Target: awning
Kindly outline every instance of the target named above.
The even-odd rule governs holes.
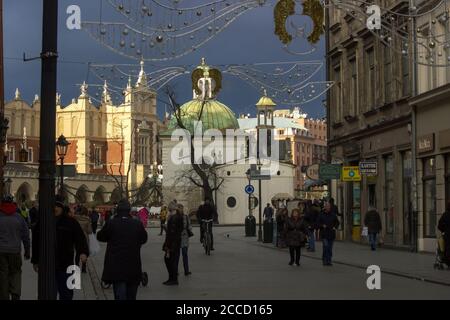
[[[277,194],[271,198],[273,199],[271,200],[291,200],[295,198],[287,193],[279,193]]]
[[[327,185],[327,182],[323,180],[315,180],[307,179],[304,184],[304,188],[306,189],[311,187]]]

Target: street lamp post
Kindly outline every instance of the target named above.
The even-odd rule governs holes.
[[[43,0],[43,7],[42,42],[41,65],[41,99],[40,122],[39,179],[39,212],[40,234],[39,245],[40,249],[39,264],[38,289],[38,300],[56,300],[57,295],[56,284],[56,254],[55,250],[56,244],[56,233],[54,213],[55,199],[55,171],[56,101],[57,71],[58,0]]]
[[[3,147],[6,141],[6,135],[8,128],[8,120],[4,116],[4,79],[3,42],[3,0],[0,0],[0,161],[3,161],[4,155],[4,149]],[[4,166],[6,163],[6,161],[0,165],[0,198],[4,193]]]
[[[56,147],[58,156],[61,161],[60,170],[60,184],[59,193],[62,197],[63,196],[64,186],[64,159],[67,154],[68,148],[70,144],[63,135],[61,135],[56,142]]]

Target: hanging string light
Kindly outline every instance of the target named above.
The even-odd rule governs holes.
[[[181,8],[168,6],[156,0],[107,0],[114,8],[128,19],[130,23],[88,21],[82,22],[82,27],[90,36],[118,54],[135,59],[143,59],[147,61],[162,61],[174,59],[195,51],[202,46],[227,27],[240,16],[251,9],[264,5],[266,1],[260,0],[221,0],[189,8]]]
[[[296,61],[292,62],[279,62],[233,65],[216,65],[221,69],[223,74],[237,78],[249,84],[259,92],[264,87],[270,96],[287,105],[303,104],[318,98],[332,86],[333,82],[319,81],[311,81],[317,74],[323,66],[323,62],[313,61]],[[111,97],[114,102],[119,103],[123,100],[123,88],[127,80],[131,85],[137,83],[140,65],[130,64],[95,64],[91,63],[88,70],[96,79],[89,87],[98,89],[93,98],[99,100],[102,96],[102,91],[105,87],[103,82],[107,82]],[[162,89],[169,83],[182,76],[189,75],[196,66],[186,65],[162,68],[146,73],[148,88],[156,92]]]

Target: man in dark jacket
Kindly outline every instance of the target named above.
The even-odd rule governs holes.
[[[182,235],[183,229],[183,213],[180,209],[175,209],[175,213],[170,216],[167,220],[166,235],[165,241],[162,248],[165,253],[164,259],[169,276],[169,279],[162,284],[167,285],[178,285],[178,265],[179,257],[181,246]]]
[[[272,221],[273,219],[274,210],[273,209],[270,204],[271,203],[267,203],[266,209],[265,207],[264,210],[263,214],[264,220],[268,221]]]
[[[31,208],[30,208],[29,212],[31,228],[33,230],[37,223],[38,217],[38,213],[39,215],[37,203],[38,202],[34,201]]]
[[[73,300],[73,290],[67,287],[67,281],[71,274],[67,272],[69,267],[75,265],[74,259],[75,253],[80,256],[80,261],[85,263],[89,254],[89,249],[87,241],[79,223],[73,218],[68,215],[69,208],[64,205],[62,197],[57,196],[55,204],[56,249],[56,279],[58,295],[60,300]],[[31,262],[36,272],[38,272],[40,253],[40,225],[39,220],[32,235],[32,255]]]
[[[444,255],[445,257],[445,261],[444,261],[450,268],[450,200],[447,204],[447,206],[446,210],[441,217],[438,223],[438,229],[442,232],[444,239],[445,247],[445,251]]]
[[[210,199],[206,199],[204,204],[199,207],[198,210],[197,214],[198,220],[200,224],[200,241],[202,244],[203,240],[203,234],[206,227],[204,222],[201,221],[204,220],[214,220],[214,218],[217,214],[216,215],[216,210],[212,203]],[[210,221],[211,243],[211,250],[214,250],[214,241],[213,237],[212,226],[213,225]]]
[[[368,233],[369,241],[371,248],[372,252],[376,250],[377,240],[377,234],[381,231],[382,227],[381,218],[379,214],[375,208],[371,207],[370,207],[364,219],[364,224],[368,229]]]
[[[115,217],[109,220],[101,230],[97,234],[97,239],[102,242],[107,242],[107,247],[105,255],[104,266],[102,281],[113,284],[114,295],[116,300],[136,300],[137,290],[142,278],[141,246],[147,242],[148,235],[140,221],[132,218],[130,214],[131,206],[127,200],[121,200],[117,206],[117,213]]]
[[[30,259],[30,242],[28,226],[24,219],[17,211],[17,207],[10,196],[0,203],[0,300],[19,300],[21,295],[21,272],[22,263],[21,252],[22,242],[24,247],[24,256],[25,260]]]
[[[315,231],[317,228],[319,213],[316,209],[313,209],[313,205],[311,200],[307,200],[304,211],[304,219],[306,223],[307,227],[308,243],[308,251],[311,252],[315,252]]]
[[[94,209],[93,208],[89,215],[91,222],[92,230],[93,234],[97,234],[96,233],[98,227],[99,213]]]
[[[328,201],[324,207],[324,211],[319,215],[318,223],[320,227],[322,243],[323,243],[323,253],[322,257],[324,266],[332,266],[332,254],[333,244],[336,237],[336,230],[339,225],[339,222],[336,214],[331,211],[331,205]]]

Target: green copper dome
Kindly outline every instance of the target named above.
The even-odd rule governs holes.
[[[214,99],[207,100],[203,103],[200,99],[195,99],[186,103],[180,107],[180,113],[183,124],[192,134],[194,130],[194,122],[201,120],[202,122],[203,131],[210,129],[217,129],[223,131],[227,129],[238,129],[239,125],[235,115],[232,110],[220,102]],[[170,121],[168,130],[171,131],[179,127],[174,116]]]

